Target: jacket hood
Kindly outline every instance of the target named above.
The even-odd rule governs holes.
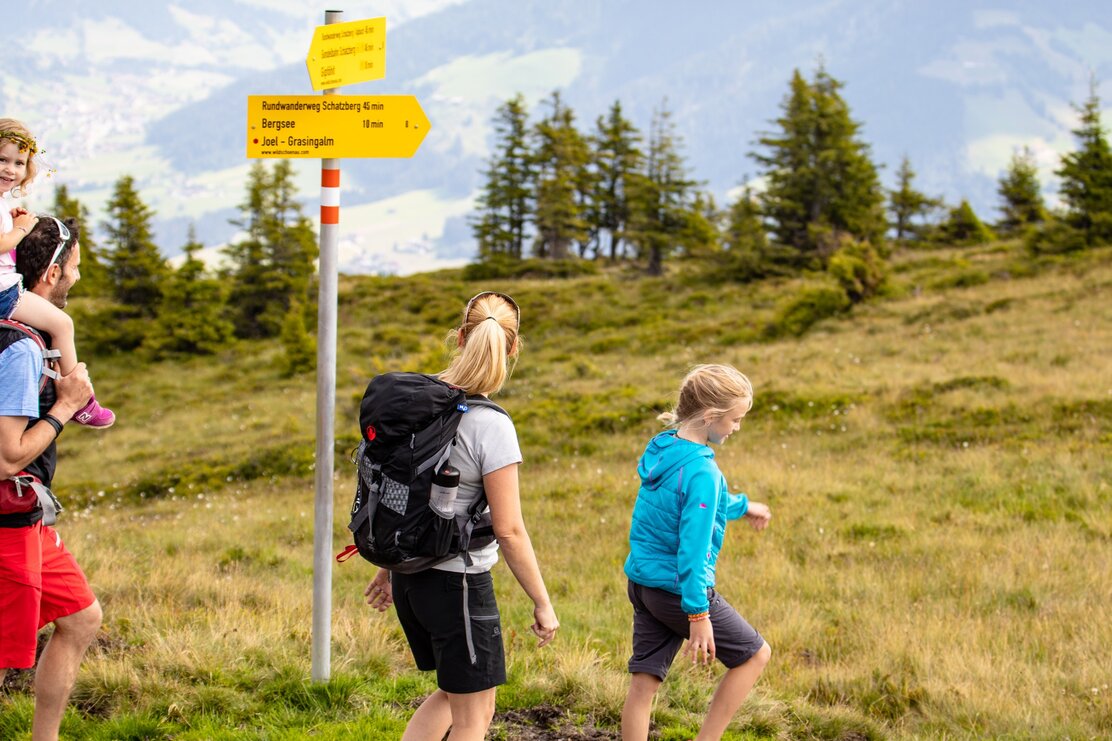
[[[659,487],[664,480],[681,467],[696,459],[702,458],[713,459],[715,453],[707,446],[678,438],[674,429],[659,434],[650,441],[638,464],[638,472],[643,486],[652,489]]]

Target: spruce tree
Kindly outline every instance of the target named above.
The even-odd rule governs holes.
[[[272,176],[269,207],[265,215],[265,232],[268,262],[271,274],[277,276],[276,290],[280,297],[276,301],[278,316],[284,316],[294,298],[304,303],[309,303],[318,250],[317,235],[312,222],[304,213],[298,200],[293,168],[290,160],[279,160],[274,167]]]
[[[695,182],[688,177],[686,164],[679,150],[681,142],[677,134],[666,101],[654,113],[643,171],[630,178],[630,215],[628,237],[637,248],[639,257],[647,262],[647,272],[651,275],[662,275],[665,258],[684,242],[690,220],[689,207]]]
[[[627,225],[630,217],[629,182],[642,166],[643,154],[639,147],[642,136],[629,120],[624,117],[620,101],[615,101],[604,119],[601,115],[597,120],[594,141],[594,159],[598,174],[593,195],[590,219],[598,231],[600,242],[605,238],[605,243],[599,247],[607,252],[610,260],[614,261],[623,255]]]
[[[764,151],[751,155],[764,169],[767,187],[762,197],[762,209],[777,241],[794,249],[800,256],[823,264],[837,246],[839,233],[847,233],[858,239],[880,241],[886,228],[883,209],[884,195],[867,145],[859,137],[861,125],[852,119],[848,106],[840,95],[841,83],[832,77],[820,66],[811,84],[796,70],[793,74],[780,117],[775,121],[780,131],[765,135],[758,140]]]
[[[292,165],[286,160],[280,160],[270,172],[263,163],[256,163],[249,172],[246,197],[240,205],[241,218],[231,222],[245,230],[244,237],[224,248],[230,264],[233,317],[237,336],[247,338],[272,337],[279,334],[291,303],[295,299],[303,303],[309,301],[317,249],[316,237],[311,221],[303,214],[296,196]]]
[[[88,208],[75,197],[71,197],[65,184],[59,184],[55,190],[54,203],[51,213],[62,221],[71,218],[77,221],[80,231],[81,263],[81,272],[82,278],[71,291],[71,296],[94,296],[107,295],[110,290],[109,279],[106,267],[94,238]]]
[[[166,281],[156,323],[156,330],[142,345],[157,358],[180,354],[214,354],[226,348],[233,341],[234,326],[227,316],[223,283],[206,275],[205,264],[197,257],[203,245],[197,241],[194,229],[191,225],[187,243],[183,246],[184,260]]]
[[[499,107],[494,120],[495,141],[488,167],[484,173],[485,183],[478,199],[478,214],[471,224],[473,233],[478,243],[480,259],[500,255],[521,259],[530,215],[534,179],[532,157],[528,142],[527,111],[523,95],[519,94]]]
[[[229,221],[244,230],[244,237],[227,245],[223,250],[228,260],[232,299],[230,305],[236,335],[245,338],[267,336],[268,330],[264,327],[262,318],[267,309],[269,297],[266,293],[254,290],[266,282],[267,267],[265,263],[265,224],[271,180],[269,172],[263,161],[255,161],[248,174],[246,199],[238,206],[243,217]]]
[[[589,235],[584,194],[589,191],[587,170],[591,154],[586,141],[574,125],[574,114],[563,102],[558,92],[554,92],[550,99],[551,112],[534,129],[535,145],[533,159],[535,184],[534,205],[534,220],[536,231],[533,251],[536,256],[563,259],[569,256],[574,245],[587,243]]]
[[[915,173],[911,167],[909,158],[905,154],[897,171],[897,187],[889,192],[889,209],[892,215],[890,226],[895,232],[895,239],[901,243],[923,237],[923,226],[915,222],[916,218],[922,219],[934,209],[941,206],[941,200],[927,196],[912,186]]]
[[[280,339],[284,351],[278,362],[281,372],[288,377],[315,370],[317,349],[315,337],[307,331],[305,309],[301,301],[295,298],[291,301],[281,326]]]
[[[109,250],[107,254],[109,280],[114,298],[138,316],[154,317],[161,302],[162,282],[168,271],[166,264],[153,240],[150,223],[153,213],[141,200],[135,186],[133,177],[125,175],[116,182],[113,194],[106,207],[108,218],[103,225],[107,236],[105,243]]]
[[[1082,233],[1088,246],[1112,242],[1112,152],[1100,119],[1100,104],[1094,81],[1090,87],[1090,96],[1080,108],[1080,126],[1072,132],[1079,143],[1077,151],[1064,155],[1057,174],[1061,181],[1059,192],[1066,209],[1065,221],[1068,226]]]
[[[769,242],[759,203],[750,186],[746,185],[736,200],[729,208],[723,240],[726,261],[735,277],[744,280],[751,280],[767,275],[770,265]]]
[[[713,194],[703,191],[695,191],[688,206],[685,210],[683,223],[679,236],[679,246],[683,257],[702,257],[717,256],[723,247],[720,237],[720,226],[724,215],[718,207]]]
[[[948,219],[940,226],[940,235],[942,240],[949,244],[963,246],[982,244],[993,240],[995,235],[978,217],[967,200],[963,199],[959,205],[951,210]]]
[[[1002,235],[1013,236],[1021,233],[1030,227],[1038,225],[1046,220],[1047,213],[1038,178],[1038,173],[1033,154],[1027,146],[1020,151],[1014,152],[1007,169],[998,182],[998,193],[1001,199],[1002,218],[997,225],[997,229]]]

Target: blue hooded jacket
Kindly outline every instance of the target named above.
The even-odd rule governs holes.
[[[682,609],[691,616],[709,610],[707,590],[715,585],[716,562],[723,542],[727,521],[742,517],[748,509],[748,498],[743,494],[735,495],[728,493],[727,482],[714,461],[714,452],[707,446],[678,438],[674,429],[659,434],[650,440],[638,466],[641,483],[631,520],[630,551],[623,570],[634,583],[665,590],[681,596]]]

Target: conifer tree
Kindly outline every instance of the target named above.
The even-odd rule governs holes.
[[[923,226],[914,222],[916,218],[921,219],[933,210],[941,206],[941,200],[927,196],[912,186],[915,173],[911,166],[909,157],[905,154],[897,171],[897,187],[889,192],[889,208],[893,217],[890,226],[895,232],[895,240],[902,243],[914,238],[920,238],[923,233]]]
[[[536,229],[534,252],[535,256],[563,259],[569,256],[573,245],[588,243],[589,229],[585,219],[586,209],[584,194],[589,191],[587,170],[590,154],[587,142],[574,125],[574,114],[563,102],[558,91],[550,97],[551,112],[534,129],[535,146],[533,158],[535,185],[533,217]]]
[[[494,120],[495,142],[487,170],[484,172],[485,182],[478,200],[478,217],[472,221],[472,231],[478,243],[480,258],[502,255],[521,259],[530,215],[534,179],[533,174],[532,154],[529,147],[527,121],[528,116],[524,96],[518,94],[499,107]]]
[[[647,272],[651,275],[662,275],[664,259],[683,243],[689,221],[690,196],[696,183],[688,177],[685,161],[679,151],[681,142],[675,130],[665,101],[654,113],[643,171],[629,179],[630,203],[629,239],[636,246],[640,258],[647,261]]]
[[[266,337],[267,331],[262,322],[262,317],[266,312],[269,298],[266,294],[253,290],[265,283],[267,268],[265,262],[265,215],[270,187],[270,174],[264,162],[256,161],[248,173],[247,192],[244,202],[238,206],[243,217],[229,221],[244,230],[245,236],[237,241],[229,243],[224,249],[229,265],[231,293],[234,298],[230,305],[236,335],[240,337]]]
[[[296,198],[297,193],[293,167],[289,160],[279,160],[273,168],[269,206],[264,219],[264,233],[268,247],[267,256],[272,275],[278,275],[274,291],[281,297],[277,302],[279,314],[284,314],[294,297],[303,303],[308,302],[318,254],[317,236],[312,221],[303,213],[301,204]]]
[[[959,205],[951,210],[948,219],[940,226],[940,236],[945,243],[956,245],[969,245],[982,244],[994,240],[994,234],[978,217],[967,200],[963,199]]]
[[[141,200],[135,186],[133,177],[125,175],[116,182],[113,194],[107,205],[108,218],[103,225],[107,235],[106,242],[109,280],[114,298],[138,315],[152,317],[156,314],[161,298],[162,282],[167,273],[167,266],[153,240],[150,223],[153,213]]]
[[[720,226],[723,216],[712,193],[695,190],[689,206],[685,211],[682,229],[679,236],[679,246],[684,257],[704,257],[717,255],[721,251]]]
[[[279,334],[291,302],[295,298],[303,303],[308,301],[317,253],[316,236],[310,221],[302,212],[296,197],[292,164],[281,159],[270,172],[263,163],[256,163],[249,172],[246,198],[239,206],[242,217],[231,222],[245,230],[244,237],[224,248],[229,260],[233,316],[237,336],[248,338],[271,337]]]
[[[316,355],[317,349],[315,337],[308,332],[306,325],[305,309],[300,299],[293,298],[282,324],[280,339],[283,349],[283,353],[279,361],[281,372],[288,377],[314,370],[316,366]]]
[[[750,186],[746,185],[728,211],[723,241],[725,259],[735,277],[742,280],[750,280],[766,276],[771,266],[769,242],[759,203]]]
[[[629,120],[624,117],[620,101],[615,101],[604,119],[601,115],[597,120],[594,141],[594,158],[598,176],[595,184],[590,219],[599,232],[600,249],[607,251],[610,260],[614,261],[623,255],[627,225],[630,217],[629,192],[629,181],[642,166],[643,154],[639,149],[641,135]]]
[[[196,240],[195,229],[191,225],[187,242],[183,247],[184,261],[166,280],[156,323],[156,330],[142,345],[157,358],[178,354],[214,354],[227,347],[233,340],[233,325],[226,315],[224,290],[221,282],[206,275],[205,265],[197,255],[204,246]]]
[[[81,266],[82,278],[71,291],[72,296],[87,296],[108,295],[110,288],[106,267],[93,236],[89,209],[75,197],[70,197],[66,184],[59,184],[55,190],[54,203],[51,213],[61,220],[71,218],[77,221],[80,230]]]
[[[1079,109],[1081,125],[1072,132],[1079,143],[1077,151],[1064,155],[1057,174],[1061,181],[1059,192],[1066,209],[1065,221],[1068,226],[1082,233],[1088,246],[1112,242],[1112,151],[1101,123],[1099,99],[1094,81],[1090,87],[1090,96]]]
[[[998,182],[998,193],[1001,199],[1002,217],[996,228],[1004,236],[1012,236],[1020,233],[1029,227],[1039,225],[1047,219],[1047,213],[1038,178],[1038,173],[1033,154],[1027,146],[1020,151],[1014,152],[1007,169]]]
[[[886,227],[883,209],[884,198],[875,167],[870,158],[868,145],[859,139],[860,125],[851,118],[849,109],[839,92],[842,86],[820,66],[811,84],[796,70],[793,74],[788,93],[782,104],[782,115],[775,121],[780,131],[765,135],[758,140],[765,152],[752,155],[764,168],[767,187],[762,197],[762,208],[777,241],[794,249],[804,258],[817,258],[822,265],[837,245],[837,233],[847,233],[858,239],[880,241]]]

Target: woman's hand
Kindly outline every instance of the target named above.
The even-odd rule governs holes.
[[[715,647],[712,624],[709,618],[705,618],[690,623],[690,627],[688,644],[686,651],[691,654],[693,665],[698,664],[701,656],[703,665],[713,662],[715,658]]]
[[[748,507],[748,509],[744,517],[756,531],[760,531],[767,527],[770,521],[772,515],[769,507],[763,503],[750,501]]]
[[[392,603],[392,586],[390,580],[390,571],[380,568],[365,590],[364,594],[367,598],[366,603],[381,612],[386,611]]]
[[[548,644],[554,638],[555,634],[559,627],[559,622],[552,606],[550,604],[536,606],[533,613],[535,622],[531,627],[532,632],[539,637],[538,647],[542,647]]]

